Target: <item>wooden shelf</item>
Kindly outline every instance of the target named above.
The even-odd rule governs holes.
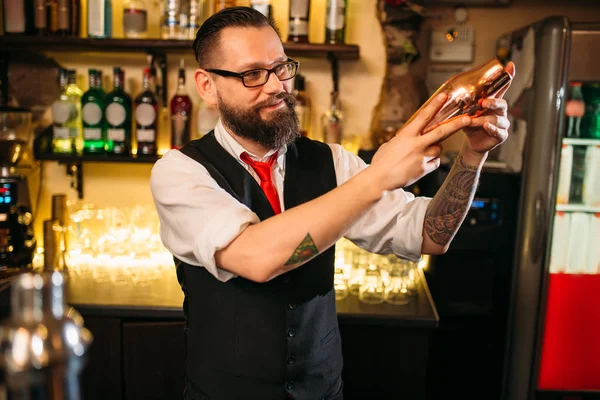
[[[154,51],[169,52],[192,52],[193,40],[153,39],[105,39],[70,37],[10,35],[0,36],[0,48],[4,50],[21,51],[25,50],[52,51],[113,52],[150,52]],[[328,44],[294,43],[284,43],[285,52],[292,56],[314,58],[330,56],[340,60],[357,60],[359,56],[359,49],[358,45],[342,44]]]
[[[63,163],[73,163],[96,162],[121,163],[155,163],[161,156],[137,155],[124,156],[114,155],[60,155],[48,154],[36,157],[37,160],[44,161],[57,161]]]

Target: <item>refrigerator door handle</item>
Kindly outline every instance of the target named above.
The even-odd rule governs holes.
[[[529,241],[530,245],[529,252],[531,255],[533,263],[538,263],[540,260],[543,253],[545,233],[544,230],[546,219],[544,195],[541,191],[538,191],[534,203],[535,227]]]

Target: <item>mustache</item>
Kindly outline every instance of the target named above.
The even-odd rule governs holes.
[[[286,92],[281,92],[259,103],[253,107],[253,111],[257,111],[264,107],[272,106],[278,103],[282,100],[284,100],[286,104],[289,108],[294,108],[296,101],[295,97],[291,94]]]

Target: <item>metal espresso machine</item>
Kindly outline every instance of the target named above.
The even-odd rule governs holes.
[[[30,142],[32,127],[32,112],[27,109],[1,106],[0,111],[0,280],[27,270],[31,267],[36,244],[33,228],[33,218],[26,176],[16,173],[17,165]]]

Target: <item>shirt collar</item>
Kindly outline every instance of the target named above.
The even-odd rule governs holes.
[[[277,165],[282,171],[285,167],[285,154],[287,151],[287,147],[285,144],[276,150],[272,149],[267,152],[264,157],[260,158],[251,152],[245,149],[233,136],[228,133],[223,124],[221,119],[219,119],[214,130],[216,140],[228,153],[235,157],[237,161],[245,166],[247,165],[242,161],[240,157],[242,153],[246,152],[253,160],[261,162],[267,162],[272,154],[278,151]]]

